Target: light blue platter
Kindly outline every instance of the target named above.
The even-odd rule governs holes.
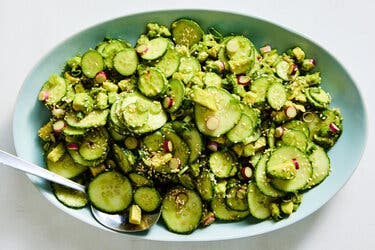
[[[246,220],[236,223],[216,223],[206,229],[199,229],[189,235],[178,235],[167,231],[161,222],[145,233],[126,235],[135,238],[163,241],[208,241],[240,238],[253,236],[273,231],[292,224],[306,217],[316,211],[338,192],[348,180],[358,165],[365,147],[367,128],[367,121],[365,108],[359,91],[349,74],[337,60],[328,52],[312,41],[296,33],[269,22],[252,17],[233,13],[203,10],[172,10],[143,13],[126,16],[98,24],[75,35],[62,42],[40,60],[27,77],[19,93],[15,108],[13,125],[14,141],[18,156],[44,167],[41,144],[36,132],[48,119],[49,113],[37,99],[38,93],[42,85],[52,73],[59,72],[67,59],[76,54],[81,53],[100,42],[106,36],[125,39],[134,44],[140,33],[144,32],[146,22],[156,22],[167,25],[173,21],[182,17],[192,18],[202,25],[205,30],[209,27],[214,27],[225,34],[233,33],[248,36],[258,48],[264,45],[269,44],[281,51],[297,45],[303,48],[309,56],[313,56],[317,62],[317,70],[321,71],[323,86],[332,96],[332,107],[338,107],[341,111],[344,118],[344,133],[336,145],[329,153],[332,166],[332,173],[322,184],[305,194],[300,208],[287,219],[277,222],[267,221],[256,223],[250,220]],[[31,180],[46,199],[68,214],[96,227],[103,228],[91,215],[88,209],[77,210],[66,208],[57,201],[51,191],[47,182],[39,178],[29,176]]]

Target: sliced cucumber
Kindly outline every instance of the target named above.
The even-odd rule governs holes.
[[[39,100],[44,101],[46,105],[50,106],[54,106],[55,105],[63,99],[67,92],[67,88],[68,86],[64,78],[56,74],[52,74],[49,78],[48,81],[44,83],[40,91],[39,96]]]
[[[194,21],[187,19],[181,19],[172,23],[171,27],[173,39],[177,44],[187,46],[185,47],[190,47],[195,44],[202,40],[203,35],[204,33],[202,29],[199,24]]]
[[[69,125],[76,128],[88,128],[104,126],[106,124],[108,115],[109,114],[109,110],[105,109],[107,110],[95,110],[89,113],[84,117],[82,119],[78,119],[77,114],[73,112],[68,112],[64,118],[68,125]]]
[[[322,147],[315,145],[313,152],[309,155],[309,159],[312,165],[313,171],[312,176],[307,186],[309,188],[313,187],[321,183],[330,173],[331,168],[330,167],[330,161],[328,156],[324,149]]]
[[[168,229],[176,233],[184,234],[188,234],[194,231],[198,226],[201,220],[202,215],[203,211],[203,207],[202,202],[198,194],[191,190],[185,188],[179,187],[174,187],[168,191],[163,200],[162,205],[162,217]]]
[[[139,44],[136,49],[140,52],[140,55],[143,59],[148,60],[155,60],[161,57],[166,53],[169,46],[170,42],[167,38],[159,37],[150,40],[145,44]]]
[[[225,203],[230,209],[238,211],[247,211],[249,210],[248,206],[247,195],[247,188],[246,186],[238,185],[234,185],[234,186],[227,188],[226,196],[225,199]]]
[[[135,73],[137,69],[138,63],[138,58],[136,52],[133,48],[125,48],[125,49],[117,53],[113,59],[113,66],[116,70],[118,72],[122,75],[125,76],[129,76]]]
[[[88,203],[88,198],[86,194],[86,193],[75,190],[56,183],[51,183],[51,186],[54,194],[57,199],[63,204],[68,207],[72,208],[77,209],[85,207]]]
[[[179,168],[182,169],[189,161],[190,148],[189,147],[185,141],[172,130],[167,128],[166,128],[162,130],[163,135],[164,135],[166,140],[168,140],[172,143],[173,147],[172,153],[174,158],[179,162]]]
[[[103,58],[99,52],[95,50],[89,50],[83,54],[81,61],[81,66],[83,74],[89,78],[94,78],[98,72],[102,71],[104,68],[104,62]]]
[[[296,147],[302,151],[306,151],[308,145],[310,140],[306,136],[304,132],[300,130],[286,129],[285,129],[281,138],[282,144],[285,145],[295,146]]]
[[[112,147],[114,158],[118,166],[124,173],[128,173],[132,171],[134,163],[135,163],[135,157],[131,151],[129,150],[124,149],[118,145],[114,143]]]
[[[270,178],[267,176],[266,169],[267,162],[269,158],[269,154],[263,154],[258,161],[255,168],[255,172],[254,174],[256,185],[261,192],[265,195],[272,197],[281,197],[285,195],[285,192],[279,190],[274,188],[271,184],[270,182]]]
[[[250,89],[253,94],[254,92],[255,98],[254,103],[262,103],[266,101],[266,99],[267,91],[270,85],[271,84],[269,79],[268,78],[260,77],[262,78],[258,78],[252,82]]]
[[[82,140],[79,147],[79,154],[86,160],[91,161],[96,160],[100,158],[105,158],[107,154],[109,148],[108,145],[109,136],[107,131],[104,127],[100,127],[92,130],[85,135]]]
[[[212,172],[216,177],[221,178],[229,177],[234,166],[234,160],[232,156],[228,152],[224,151],[218,151],[213,153],[212,153],[209,158],[209,165]]]
[[[84,166],[76,163],[68,153],[65,153],[58,161],[54,162],[48,159],[47,158],[46,163],[47,169],[53,172],[66,178],[73,178],[79,175],[84,172],[87,168]]]
[[[270,205],[274,199],[274,198],[265,195],[259,190],[257,186],[254,182],[250,182],[248,185],[248,190],[247,195],[249,210],[251,215],[256,218],[259,219],[263,220],[269,218],[271,215]]]
[[[160,206],[161,202],[161,197],[159,193],[155,188],[151,187],[140,187],[135,190],[134,195],[134,202],[141,207],[142,210],[146,212],[152,212],[154,211]]]
[[[90,201],[93,206],[102,211],[108,213],[117,213],[125,210],[131,204],[133,196],[132,191],[132,187],[130,182],[128,178],[119,173],[114,171],[104,172],[96,176],[89,184],[87,193]]]
[[[151,186],[153,185],[153,181],[149,179],[144,175],[139,173],[136,173],[132,172],[134,173],[129,173],[129,175],[128,176],[132,183],[135,187],[147,186]]]
[[[297,148],[292,146],[283,146],[276,149],[271,155],[267,163],[267,173],[269,173],[269,169],[274,169],[278,168],[281,172],[286,171],[285,175],[289,175],[288,171],[292,166],[295,170],[295,176],[291,179],[272,178],[271,183],[274,187],[280,190],[287,192],[295,192],[300,190],[304,188],[308,183],[312,175],[312,167],[308,157]]]
[[[244,113],[242,113],[241,117],[238,123],[226,134],[228,139],[233,142],[236,143],[244,141],[247,138],[253,134],[257,124],[255,122],[252,118]]]
[[[206,87],[207,95],[214,96],[218,107],[216,111],[207,108],[198,104],[195,105],[194,113],[197,127],[201,133],[213,137],[217,137],[227,132],[231,129],[237,124],[240,119],[241,115],[241,108],[238,100],[234,99],[227,91],[213,87]],[[210,126],[210,120],[217,120],[217,124],[213,124],[216,126]]]
[[[211,201],[214,195],[214,191],[213,176],[212,177],[209,171],[203,170],[196,180],[196,187],[201,197],[204,201]]]
[[[148,97],[154,97],[160,95],[164,93],[167,87],[167,81],[165,77],[162,72],[158,69],[153,67],[149,67],[151,68],[146,68],[146,69],[139,72],[138,84],[138,88],[141,92],[143,94]]]
[[[166,92],[166,97],[164,98],[163,105],[168,111],[172,113],[177,111],[181,106],[185,98],[185,87],[181,80],[177,79],[171,79],[169,82],[167,91]]]
[[[279,83],[276,82],[276,83],[271,84],[267,91],[267,100],[269,104],[272,108],[276,110],[280,110],[284,105],[287,100],[287,97],[285,88],[283,84]]]
[[[238,211],[231,209],[226,205],[225,200],[224,198],[217,195],[215,195],[211,202],[211,208],[216,218],[220,220],[227,221],[238,221],[246,218],[249,214],[249,210],[242,211]]]
[[[178,52],[174,49],[173,48],[169,48],[165,54],[163,56],[155,65],[155,67],[156,67],[162,71],[165,76],[165,77],[169,78],[171,76],[178,70],[180,63],[180,56]]]

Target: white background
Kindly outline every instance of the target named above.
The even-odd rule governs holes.
[[[374,193],[375,161],[374,152],[375,148],[374,125],[375,87],[374,77],[375,55],[374,51],[375,39],[375,5],[373,1],[358,0],[354,1],[325,0],[305,1],[298,0],[280,1],[238,1],[234,0],[218,1],[161,1],[154,0],[146,1],[84,1],[74,0],[54,1],[0,0],[0,148],[11,153],[15,153],[12,137],[12,114],[18,91],[24,79],[35,63],[58,43],[85,28],[106,20],[131,13],[162,9],[187,8],[198,8],[234,11],[265,19],[298,32],[310,38],[332,53],[346,68],[357,83],[364,97],[368,113],[369,137],[366,151],[359,166],[352,177],[339,193],[318,211],[304,220],[281,230],[253,238],[216,242],[194,243],[178,243],[156,242],[129,239],[125,236],[102,231],[67,215],[49,203],[34,187],[24,174],[12,169],[0,166],[0,249],[92,249],[174,249],[279,249],[375,249],[375,197]]]

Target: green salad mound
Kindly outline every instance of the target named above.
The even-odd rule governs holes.
[[[88,186],[87,195],[53,184],[53,190],[58,200],[67,206],[78,209],[90,204],[105,212],[116,213],[127,211],[132,224],[139,224],[143,214],[161,209],[163,222],[169,231],[187,235],[199,227],[207,227],[215,221],[238,221],[250,218],[280,220],[285,219],[298,209],[303,194],[322,182],[331,172],[330,162],[327,151],[334,146],[343,131],[341,114],[338,109],[330,107],[331,96],[321,85],[321,73],[315,70],[316,63],[312,56],[297,46],[281,52],[268,45],[256,49],[250,38],[237,34],[224,35],[212,27],[205,32],[197,22],[187,19],[178,19],[168,27],[155,23],[148,23],[134,46],[125,40],[107,37],[94,48],[68,59],[62,72],[51,75],[41,88],[38,98],[51,112],[51,119],[37,132],[43,142],[47,169]]]

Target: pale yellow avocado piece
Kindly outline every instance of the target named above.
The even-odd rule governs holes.
[[[129,223],[137,225],[139,225],[141,224],[142,214],[141,208],[137,205],[133,205],[130,207],[129,214]]]

